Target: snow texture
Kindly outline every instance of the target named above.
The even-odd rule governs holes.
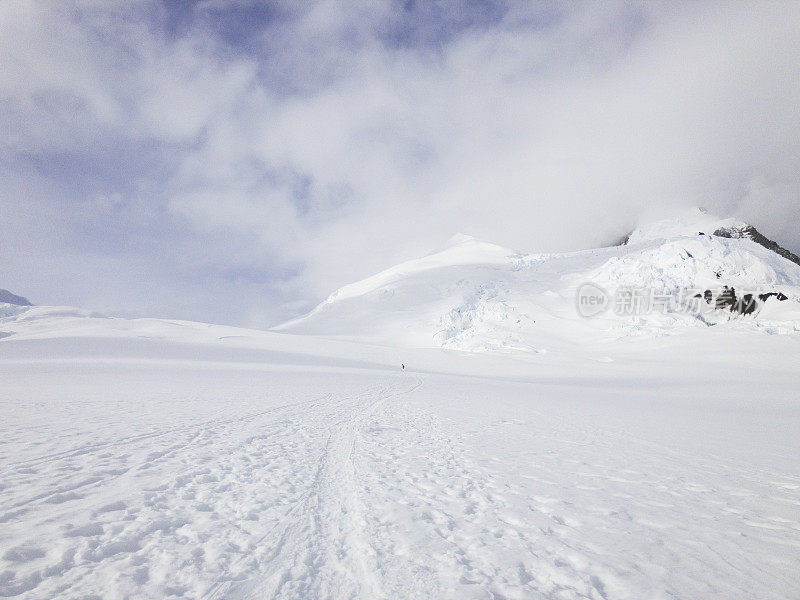
[[[263,332],[182,321],[113,319],[66,307],[0,307],[0,598],[378,599],[787,599],[800,597],[800,397],[798,385],[800,346],[793,300],[768,302],[757,318],[729,318],[712,327],[681,315],[660,315],[631,326],[621,318],[579,319],[570,294],[586,278],[607,286],[620,280],[667,286],[724,281],[741,286],[768,283],[794,295],[800,282],[795,265],[750,241],[694,234],[641,237],[624,247],[558,256],[524,256],[467,238],[455,239],[446,249],[344,289],[307,318],[286,327],[315,335]],[[401,344],[385,343],[396,332]]]
[[[567,254],[525,255],[465,236],[456,236],[445,249],[421,259],[404,263],[335,292],[308,315],[277,327],[278,331],[409,347],[440,347],[470,351],[540,352],[579,346],[594,341],[635,336],[656,337],[735,320],[732,326],[782,333],[800,332],[800,266],[747,238],[733,238],[711,235],[706,232],[748,226],[732,219],[720,220],[695,209],[680,218],[646,225],[632,232],[626,245]],[[575,309],[576,291],[588,281],[608,291],[628,287],[651,290],[678,297],[682,290],[717,291],[728,285],[744,293],[781,291],[792,300],[786,303],[766,302],[755,315],[738,319],[728,313],[703,317],[679,311],[641,315],[635,320],[610,313],[594,320],[583,319]]]

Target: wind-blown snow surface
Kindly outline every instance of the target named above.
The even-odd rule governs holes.
[[[6,307],[0,329],[0,471],[0,596],[19,598],[397,598],[779,599],[800,597],[800,421],[800,335],[772,335],[734,323],[686,329],[681,335],[634,338],[575,346],[569,352],[525,353],[503,356],[438,349],[410,350],[182,322],[106,319],[70,309]]]

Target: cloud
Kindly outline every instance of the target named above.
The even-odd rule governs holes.
[[[550,4],[446,2],[203,2],[191,7],[143,2],[114,5],[86,2],[71,6],[21,2],[0,5],[0,61],[11,66],[0,74],[0,176],[0,207],[14,226],[0,242],[0,251],[18,257],[0,269],[4,286],[29,294],[111,311],[159,314],[263,326],[305,310],[336,287],[425,252],[459,230],[525,251],[575,250],[610,242],[641,218],[660,216],[678,207],[700,204],[723,215],[738,214],[794,251],[800,250],[796,224],[800,215],[800,129],[795,112],[800,100],[800,34],[796,29],[799,7],[790,3],[660,4]],[[43,280],[51,263],[62,276],[58,284]]]

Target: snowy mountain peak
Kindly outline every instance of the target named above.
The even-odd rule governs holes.
[[[460,233],[455,233],[446,243],[444,247],[449,247],[461,244],[467,243],[471,243],[477,241],[474,237],[466,234]]]
[[[747,224],[736,224],[731,226],[718,228],[714,231],[714,235],[727,238],[736,239],[748,239],[768,249],[800,266],[800,257],[799,257],[787,249],[782,247],[775,242],[765,237],[752,226]]]
[[[438,256],[437,260],[453,263],[451,264],[467,263],[495,262],[499,259],[504,260],[509,256],[518,255],[516,251],[496,244],[480,240],[472,236],[461,233],[457,233],[447,240],[445,244],[435,249],[423,258]]]
[[[284,324],[275,329],[286,330],[304,322],[314,315],[324,311],[326,306],[353,298],[362,297],[378,292],[388,293],[395,284],[426,272],[451,267],[474,265],[497,265],[506,263],[517,254],[512,250],[462,234],[456,234],[442,247],[423,257],[404,262],[357,282],[342,287],[329,296],[324,302],[308,315]]]
[[[727,218],[723,219],[710,214],[706,210],[698,208],[692,208],[673,218],[661,220],[643,225],[637,228],[626,237],[623,244],[636,244],[656,240],[665,240],[683,237],[693,237],[701,234],[710,235],[733,239],[748,239],[795,263],[800,266],[800,257],[764,236],[753,226],[741,220],[734,218]]]
[[[723,219],[708,213],[704,210],[699,208],[692,208],[679,214],[674,217],[643,224],[630,233],[627,240],[627,244],[635,244],[653,240],[677,238],[687,236],[696,236],[700,233],[711,234],[718,230],[747,227],[747,223],[734,218]]]
[[[9,291],[4,289],[0,289],[0,303],[4,303],[11,304],[19,306],[32,306],[32,304],[27,298],[15,295]]]
[[[459,233],[444,246],[428,256],[405,262],[338,290],[309,314],[280,326],[278,330],[405,346],[439,346],[471,351],[515,351],[540,352],[560,346],[636,336],[658,336],[731,320],[733,309],[706,316],[684,312],[687,293],[694,303],[708,290],[710,298],[705,304],[713,309],[720,294],[766,298],[749,324],[776,332],[800,331],[800,269],[759,239],[753,227],[735,219],[721,219],[696,209],[674,218],[637,227],[625,245],[567,254],[527,255]],[[670,294],[670,309],[632,316],[615,314],[611,308],[615,291],[628,288],[661,296]],[[589,320],[576,310],[576,296],[585,282],[608,294],[605,313]],[[772,298],[792,299],[784,303]]]

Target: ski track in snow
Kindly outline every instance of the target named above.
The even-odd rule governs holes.
[[[163,372],[152,380],[118,366],[94,375],[109,385],[93,391],[62,379],[67,371],[40,365],[21,372],[3,372],[6,420],[0,450],[0,596],[20,598],[201,598],[205,599],[426,598],[790,598],[800,592],[800,475],[737,461],[642,433],[640,426],[660,413],[620,421],[603,417],[602,403],[582,403],[567,396],[554,403],[542,387],[458,377],[382,372],[327,374],[188,372],[163,388]],[[38,378],[41,394],[24,401],[28,376]],[[119,405],[102,411],[108,393]],[[181,403],[170,391],[181,390],[187,401]],[[62,411],[82,411],[82,421]]]
[[[732,225],[694,210],[679,218],[635,230],[627,245],[558,255],[527,255],[458,235],[444,249],[342,288],[308,315],[280,327],[301,336],[171,320],[105,318],[70,307],[20,307],[0,302],[0,596],[22,599],[377,600],[383,599],[590,600],[797,600],[800,596],[800,335],[800,269],[756,242],[707,234]],[[782,291],[787,300],[766,302],[751,317],[720,311],[701,319],[678,308],[629,317],[610,312],[585,320],[576,311],[576,290],[589,281],[611,293],[624,286],[672,293],[693,288]]]

